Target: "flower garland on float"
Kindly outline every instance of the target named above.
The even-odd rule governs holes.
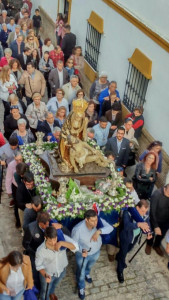
[[[93,203],[96,203],[100,210],[106,213],[111,213],[112,210],[117,210],[119,213],[121,209],[128,207],[134,207],[134,201],[129,191],[124,184],[122,178],[115,170],[114,164],[112,163],[109,164],[110,171],[110,176],[106,179],[96,181],[95,188],[88,188],[85,186],[80,186],[76,180],[69,179],[66,183],[64,191],[64,196],[62,193],[62,198],[64,201],[59,201],[59,197],[55,197],[52,188],[51,184],[48,177],[46,175],[46,171],[41,162],[40,158],[35,154],[36,148],[36,143],[21,146],[21,150],[23,157],[24,161],[29,167],[30,171],[34,174],[34,178],[36,189],[37,194],[40,195],[44,205],[44,209],[49,212],[51,218],[55,218],[59,221],[67,217],[72,218],[83,218],[85,211],[93,206]],[[48,150],[50,151],[58,147],[57,143],[44,142],[42,146],[43,151]],[[92,142],[89,138],[88,142],[90,146],[100,149],[98,145],[93,141]]]

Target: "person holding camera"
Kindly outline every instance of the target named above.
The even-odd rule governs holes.
[[[124,210],[121,223],[120,226],[120,249],[117,255],[116,254],[117,266],[117,276],[120,283],[124,283],[124,279],[123,270],[128,267],[127,266],[125,262],[126,257],[128,252],[132,249],[141,236],[142,232],[149,235],[146,237],[151,240],[152,236],[150,232],[150,228],[149,224],[145,221],[143,217],[147,214],[149,207],[149,203],[145,200],[140,200],[136,206],[136,210],[135,215],[144,221],[140,222],[135,222],[134,217],[128,210]]]

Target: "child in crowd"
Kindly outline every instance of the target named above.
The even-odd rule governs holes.
[[[32,19],[33,21],[33,26],[35,33],[36,36],[38,36],[41,26],[41,18],[39,9],[36,9],[35,12],[35,14]]]
[[[75,74],[74,64],[73,59],[69,58],[66,63],[66,65],[65,69],[67,70],[69,77],[70,77]]]
[[[57,14],[56,25],[56,30],[55,28],[56,34],[57,44],[58,46],[61,45],[61,42],[65,33],[64,28],[64,24],[63,15],[60,13]]]
[[[115,161],[115,156],[113,152],[111,151],[107,151],[106,150],[105,155],[111,164],[113,161],[115,165],[114,159]]]

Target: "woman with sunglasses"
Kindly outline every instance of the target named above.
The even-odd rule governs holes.
[[[27,38],[27,42],[25,43],[25,47],[27,47],[31,49],[33,51],[35,49],[39,50],[38,49],[38,47],[34,37],[32,35],[28,34]]]

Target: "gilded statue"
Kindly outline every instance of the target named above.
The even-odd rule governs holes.
[[[87,109],[88,105],[87,101],[83,99],[78,99],[73,101],[73,109],[68,116],[62,128],[60,142],[60,151],[61,157],[64,163],[70,168],[72,168],[72,166],[70,162],[70,148],[68,144],[68,136],[73,136],[83,141],[87,140],[87,128],[88,120],[85,116],[85,110]]]
[[[109,162],[108,161],[103,155],[100,151],[93,148],[84,141],[81,140],[77,137],[69,135],[67,139],[68,141],[68,145],[70,148],[70,153],[69,151],[70,156],[69,157],[71,165],[72,166],[75,173],[78,173],[79,171],[78,167],[81,168],[83,168],[84,164],[92,162],[94,162],[99,166],[103,167],[107,167]]]

